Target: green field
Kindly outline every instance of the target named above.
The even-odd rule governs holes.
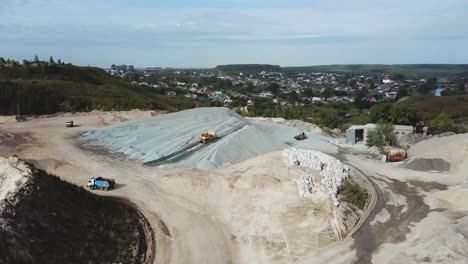
[[[397,104],[403,105],[407,105],[413,107],[423,119],[428,120],[432,119],[442,112],[449,114],[453,119],[459,122],[468,122],[468,94],[463,96],[443,96],[439,97],[433,96],[413,96],[400,99]]]

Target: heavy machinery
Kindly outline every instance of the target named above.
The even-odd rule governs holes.
[[[308,138],[306,134],[303,132],[302,132],[298,135],[294,136],[294,139],[299,140],[304,140]]]
[[[108,191],[110,189],[114,188],[115,184],[115,180],[110,178],[96,177],[98,178],[96,178],[93,177],[88,180],[87,187],[88,187],[92,190],[97,189]]]
[[[201,137],[198,140],[199,143],[205,143],[215,140],[217,136],[215,132],[208,132],[206,133],[202,133]]]
[[[407,157],[407,155],[406,150],[398,148],[394,148],[386,147],[384,149],[385,157],[385,161],[388,162],[393,162],[404,161]]]
[[[74,127],[74,122],[72,121],[67,121],[66,123],[66,127]]]

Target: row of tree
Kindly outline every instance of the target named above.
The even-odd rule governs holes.
[[[35,55],[34,59],[30,60],[24,59],[22,62],[22,65],[26,66],[35,65],[33,66],[53,65],[64,65],[65,63],[60,59],[59,58],[56,62],[52,56],[51,55],[48,61],[42,60],[41,61],[37,55]],[[2,57],[0,57],[0,65],[9,65],[16,66],[21,65],[21,64],[20,62],[13,59],[6,59]]]

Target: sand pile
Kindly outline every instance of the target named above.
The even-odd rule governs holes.
[[[128,121],[128,119],[124,117],[116,115],[113,115],[112,118],[111,117],[109,121],[112,123],[119,122],[123,122]]]
[[[418,158],[414,158],[406,161],[402,164],[399,166],[406,168],[414,170],[423,171],[434,171],[445,172],[450,170],[451,164],[448,162],[442,159],[436,158],[432,159]]]
[[[408,134],[400,137],[397,142],[399,146],[405,149],[409,149],[412,146],[424,140],[431,138],[431,136],[424,135],[418,134]]]
[[[26,164],[15,157],[7,158],[0,157],[0,205],[4,201],[10,199],[29,179],[31,172]]]
[[[460,134],[456,135],[441,137],[434,137],[428,140],[421,141],[410,148],[408,152],[409,159],[404,163],[401,166],[414,169],[428,171],[428,170],[443,171],[450,171],[463,176],[464,171],[468,170],[468,134]]]
[[[337,194],[338,187],[344,179],[348,177],[349,168],[333,157],[319,151],[291,148],[283,151],[283,156],[286,160],[288,166],[297,165],[309,168],[316,171],[320,171],[320,182],[314,180],[314,176],[310,174],[305,175],[297,181],[299,196],[306,196],[311,195],[314,191],[314,185],[318,185],[320,191],[325,192],[333,202],[335,206],[339,205]]]
[[[100,126],[105,126],[109,125],[105,120],[105,119],[100,116],[99,116],[96,121],[96,125],[102,127]]]
[[[17,119],[16,116],[0,116],[0,124],[4,124],[15,123],[19,121]]]
[[[168,167],[177,166],[197,167],[203,169],[212,169],[238,162],[265,153],[286,148],[290,146],[298,146],[323,150],[334,151],[334,147],[327,143],[327,139],[319,135],[309,134],[309,139],[299,142],[292,138],[299,133],[298,129],[268,122],[252,122],[226,108],[198,108],[189,110],[117,124],[98,130],[87,133],[83,136],[98,145],[106,146],[112,150],[125,154],[134,159],[140,159],[147,163],[155,166],[164,165]],[[212,130],[218,135],[218,139],[207,144],[197,144],[197,140],[201,134]]]

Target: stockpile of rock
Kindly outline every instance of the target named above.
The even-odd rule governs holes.
[[[297,183],[298,189],[298,193],[300,197],[306,197],[311,194],[312,194],[313,190],[313,186],[315,185],[313,181],[313,178],[308,174],[304,174],[296,181]]]
[[[2,203],[12,198],[19,189],[26,184],[30,177],[31,172],[29,168],[26,164],[15,157],[6,158],[0,157],[0,213],[2,209]]]
[[[324,153],[317,151],[292,148],[283,150],[283,155],[286,161],[289,166],[294,165],[302,166],[321,172],[319,173],[321,181],[319,190],[325,192],[330,198],[335,206],[339,206],[339,202],[337,196],[338,187],[341,183],[348,175],[349,168],[333,157]],[[298,186],[298,192],[300,196],[307,196],[313,193],[316,190],[313,188],[314,184],[312,175],[306,174],[301,177],[297,182]]]

